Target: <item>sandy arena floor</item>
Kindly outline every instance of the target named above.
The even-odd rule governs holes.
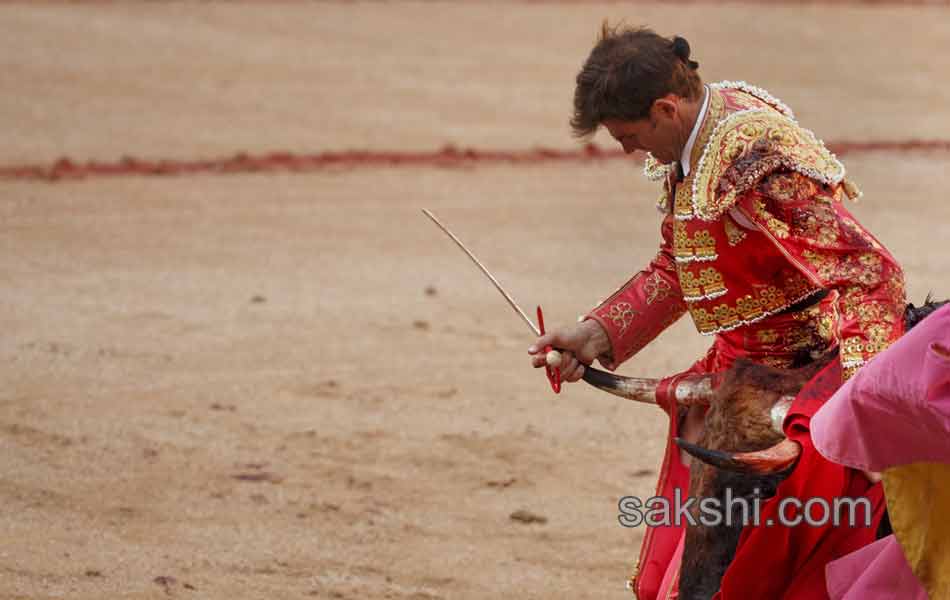
[[[473,267],[418,211],[427,206],[451,225],[526,307],[544,304],[550,325],[572,321],[652,257],[658,241],[655,190],[632,160],[585,164],[336,170],[325,173],[100,179],[56,184],[0,180],[3,251],[0,257],[0,379],[0,598],[572,598],[621,598],[643,532],[618,526],[615,503],[623,494],[651,495],[665,428],[661,413],[577,385],[554,397],[526,357],[532,336]],[[126,155],[188,159],[252,152],[360,149],[431,150],[448,143],[485,148],[576,147],[567,129],[573,78],[603,17],[624,18],[688,37],[707,80],[745,79],[767,88],[795,108],[802,122],[828,140],[950,139],[950,56],[947,8],[697,5],[389,3],[108,3],[78,4],[0,4],[1,165],[70,158],[114,160]],[[846,164],[867,195],[852,211],[903,261],[912,300],[950,293],[948,154],[874,153],[845,157]],[[684,319],[622,369],[624,373],[658,377],[687,367],[708,345]],[[509,518],[520,509],[547,519],[527,524]]]

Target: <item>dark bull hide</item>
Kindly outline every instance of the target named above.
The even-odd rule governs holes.
[[[781,370],[740,360],[727,373],[722,385],[717,389],[705,418],[705,426],[697,447],[721,451],[756,451],[768,449],[783,441],[784,437],[772,423],[772,408],[795,395],[830,359],[824,358],[813,364],[796,370]],[[687,527],[680,579],[680,598],[687,600],[711,598],[719,588],[721,578],[734,557],[742,527],[742,515],[732,514],[732,525]],[[774,496],[778,485],[793,465],[798,454],[783,455],[778,462],[785,472],[774,473],[771,463],[745,473],[715,467],[694,458],[690,467],[690,495],[698,498],[715,497],[724,508],[727,489],[733,498],[753,498],[757,489],[762,499]],[[786,401],[785,408],[775,417],[780,423],[791,402]],[[680,442],[681,446],[689,452],[696,449]],[[693,510],[694,518],[699,519],[698,510]]]
[[[795,369],[777,369],[742,360],[718,379],[711,376],[695,376],[679,383],[673,394],[681,405],[709,404],[704,431],[696,445],[677,440],[682,448],[700,460],[693,460],[690,471],[690,495],[699,498],[716,497],[723,507],[727,488],[733,498],[752,498],[757,489],[762,498],[773,496],[779,484],[793,469],[800,450],[797,443],[785,439],[781,431],[781,423],[793,399],[806,383],[836,356],[823,357]],[[680,581],[680,600],[708,600],[718,591],[721,578],[734,556],[742,526],[742,515],[733,515],[732,525],[687,527]],[[655,403],[658,381],[622,377],[587,368],[584,378],[588,383],[613,394],[644,402]],[[929,296],[922,307],[908,305],[904,315],[907,330],[948,301],[932,302]],[[698,518],[698,506],[694,503],[692,513]]]

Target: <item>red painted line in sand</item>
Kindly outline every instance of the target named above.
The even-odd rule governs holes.
[[[142,159],[126,157],[114,162],[93,161],[77,162],[68,158],[62,158],[52,163],[0,166],[0,179],[53,181],[122,176],[176,176],[200,174],[267,173],[308,173],[373,168],[438,167],[469,167],[484,164],[530,165],[563,162],[585,163],[626,158],[620,149],[602,149],[592,143],[575,150],[564,150],[540,148],[518,151],[484,150],[446,146],[440,150],[415,152],[359,150],[302,154],[283,152],[259,155],[240,153],[227,158],[202,160]],[[831,151],[841,156],[874,152],[902,153],[911,152],[950,152],[950,140],[903,140],[905,141],[831,142],[827,144]]]

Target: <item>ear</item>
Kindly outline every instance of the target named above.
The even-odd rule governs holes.
[[[651,108],[651,117],[655,120],[668,120],[672,119],[677,115],[679,107],[676,96],[671,94],[655,100]]]

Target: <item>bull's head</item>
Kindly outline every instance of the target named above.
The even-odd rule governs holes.
[[[826,360],[795,371],[780,370],[741,360],[723,375],[697,375],[665,382],[649,379],[628,378],[590,369],[585,370],[585,380],[598,388],[629,399],[656,404],[661,393],[681,407],[707,405],[704,430],[696,445],[677,438],[677,444],[697,459],[690,465],[690,496],[706,498],[718,498],[724,504],[726,489],[732,498],[768,497],[773,495],[779,483],[795,464],[800,453],[798,444],[785,438],[782,425],[795,396],[820,368],[827,364]],[[742,528],[742,519],[736,519],[732,525],[687,527],[681,572],[680,595],[684,600],[709,599],[718,589],[722,576],[733,557]],[[693,504],[693,518],[699,521],[699,505]]]
[[[785,438],[782,429],[782,424],[796,394],[827,360],[791,372],[754,364],[747,361],[740,361],[725,376],[713,374],[687,376],[671,382],[666,393],[680,406],[706,405],[710,407],[706,417],[706,428],[698,445],[677,438],[676,442],[681,448],[704,463],[723,469],[757,475],[781,473],[793,467],[800,453],[798,444]],[[645,403],[657,404],[657,395],[664,382],[654,379],[625,377],[590,368],[584,372],[584,380],[598,388],[618,396]]]
[[[734,556],[743,525],[736,506],[727,506],[726,498],[764,499],[774,495],[779,484],[795,465],[801,452],[799,445],[785,437],[782,426],[793,400],[801,389],[832,357],[800,369],[781,370],[740,360],[725,375],[721,384],[712,394],[703,432],[696,445],[677,439],[678,445],[696,458],[690,466],[690,496],[716,498],[735,520],[715,526],[687,527],[681,570],[680,591],[684,600],[709,599],[718,591],[723,574]],[[698,507],[694,505],[694,518],[698,519]]]

